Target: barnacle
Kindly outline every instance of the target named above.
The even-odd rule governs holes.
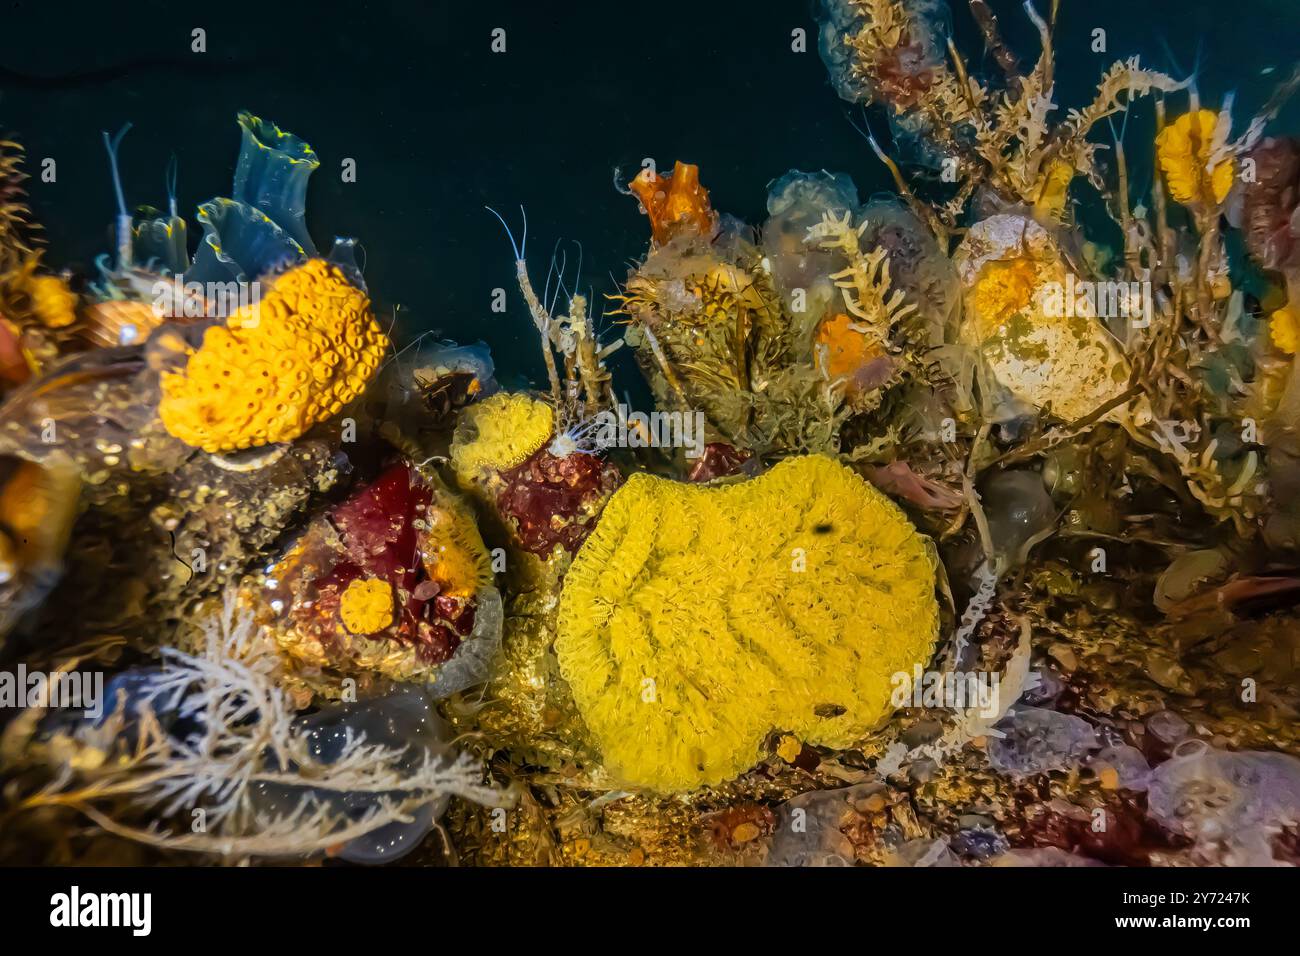
[[[520,464],[550,440],[554,425],[554,414],[552,406],[523,394],[499,393],[466,409],[456,429],[451,447],[451,460],[457,476],[464,482],[472,481],[485,471],[500,471]]]
[[[388,582],[378,578],[368,578],[353,580],[342,593],[339,606],[340,616],[345,627],[353,634],[365,635],[372,634],[387,627],[392,621],[394,608],[393,589]]]
[[[786,459],[758,479],[719,488],[695,486],[638,473],[614,494],[566,577],[560,603],[556,654],[582,716],[599,746],[607,769],[627,784],[662,791],[687,790],[728,780],[757,763],[764,740],[774,730],[787,731],[810,744],[844,748],[871,732],[890,712],[890,676],[928,658],[936,636],[935,564],[927,543],[893,504],[858,475],[824,456]]]
[[[615,314],[646,316],[681,324],[682,334],[693,339],[699,335],[730,334],[741,312],[749,314],[755,326],[765,328],[783,324],[779,303],[767,275],[749,272],[743,265],[723,261],[710,255],[698,255],[678,248],[674,245],[651,254],[641,269],[629,279],[624,294],[616,297],[622,304]],[[660,328],[666,339],[672,341],[674,329]]]
[[[1212,195],[1215,203],[1222,203],[1233,185],[1234,162],[1226,158],[1209,169],[1219,116],[1208,109],[1185,114],[1161,131],[1156,140],[1158,160],[1173,196],[1179,202],[1185,204],[1200,202],[1208,195]]]
[[[312,259],[274,279],[260,301],[236,311],[224,324],[207,329],[200,349],[191,351],[184,370],[163,372],[159,416],[170,434],[207,452],[223,452],[296,439],[314,425],[334,415],[361,393],[378,368],[389,342],[374,320],[367,295],[348,281],[341,269],[321,259]]]
[[[662,244],[679,231],[710,237],[716,225],[716,216],[711,207],[707,191],[700,185],[698,166],[677,161],[670,176],[661,177],[651,168],[643,169],[629,184],[630,190],[637,196],[650,219],[654,242]]]
[[[85,321],[78,331],[81,338],[92,345],[104,348],[142,343],[152,330],[160,325],[162,318],[157,310],[149,303],[124,299],[109,299],[93,304],[85,310]]]

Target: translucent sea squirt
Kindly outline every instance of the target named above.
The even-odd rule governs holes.
[[[319,165],[319,160],[311,146],[293,134],[282,130],[273,123],[242,110],[237,116],[243,138],[231,196],[235,201],[245,203],[261,211],[281,228],[310,256],[317,252],[305,225],[306,192],[309,178]]]

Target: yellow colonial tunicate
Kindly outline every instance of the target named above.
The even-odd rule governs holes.
[[[891,676],[928,659],[937,636],[936,566],[928,543],[890,500],[851,470],[826,457],[808,456],[785,460],[757,479],[721,487],[703,487],[638,473],[613,495],[564,580],[555,651],[581,715],[599,747],[607,770],[623,784],[663,792],[688,790],[729,780],[757,763],[770,733],[783,730],[810,744],[844,749],[873,731],[891,713]]]
[[[469,513],[457,504],[449,502],[444,504],[435,498],[425,510],[422,529],[418,532],[417,545],[422,562],[431,580],[439,585],[440,593],[455,597],[470,598],[479,591],[493,584],[493,575],[490,558],[477,526]]]
[[[61,276],[37,274],[36,270],[40,265],[40,253],[27,258],[9,282],[12,291],[27,295],[29,302],[30,312],[37,321],[49,328],[66,328],[76,321],[77,296]]]
[[[1279,309],[1273,312],[1269,320],[1270,338],[1274,346],[1288,354],[1295,354],[1300,346],[1300,319],[1295,311],[1288,306]]]
[[[192,350],[184,370],[163,372],[159,415],[168,432],[185,442],[209,452],[225,452],[297,439],[314,425],[333,416],[360,394],[378,368],[389,343],[373,317],[368,296],[349,282],[341,270],[322,259],[312,259],[276,277],[257,301],[236,311],[224,324],[207,329],[200,349]]]
[[[340,598],[340,615],[343,623],[349,632],[359,635],[369,635],[385,628],[392,623],[394,607],[393,591],[389,582],[376,578],[354,580],[347,586]]]
[[[1003,324],[1032,307],[1038,279],[1036,263],[1028,257],[1018,257],[1010,260],[990,262],[982,271],[973,291],[973,314],[979,318],[981,337],[995,334]]]
[[[1034,209],[1037,214],[1059,220],[1067,202],[1069,187],[1078,170],[1070,162],[1060,159],[1052,161],[1040,178],[1040,186]]]
[[[485,400],[470,406],[465,410],[453,437],[450,455],[455,472],[462,481],[471,481],[485,471],[498,471],[520,464],[550,440],[553,428],[554,416],[552,406],[523,394],[498,393]]]
[[[1221,203],[1230,191],[1233,180],[1234,165],[1231,159],[1224,159],[1208,171],[1215,129],[1218,122],[1218,115],[1208,109],[1182,115],[1156,137],[1157,156],[1172,195],[1178,202],[1185,204],[1202,201],[1211,192],[1215,203]]]

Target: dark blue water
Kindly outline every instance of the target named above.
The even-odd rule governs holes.
[[[228,193],[239,139],[234,114],[246,108],[308,139],[322,160],[310,192],[308,224],[319,244],[336,235],[357,235],[365,246],[370,290],[384,310],[401,304],[406,329],[489,343],[501,367],[538,379],[542,368],[522,305],[513,293],[511,254],[499,224],[481,208],[488,203],[517,219],[519,203],[527,206],[533,276],[540,282],[557,239],[580,240],[585,250],[582,284],[607,294],[645,248],[649,231],[633,200],[614,191],[614,169],[627,181],[645,156],[666,168],[677,158],[696,163],[718,209],[761,222],[767,183],[791,167],[849,172],[864,196],[888,187],[888,178],[851,125],[816,53],[812,4],[796,2],[584,3],[268,3],[258,5],[138,3],[77,8],[39,2],[6,2],[0,9],[0,126],[25,142],[32,160],[57,159],[57,183],[32,182],[32,203],[48,234],[50,263],[88,271],[95,254],[108,250],[113,197],[99,131],[134,122],[121,150],[127,202],[165,205],[164,170],[172,152],[179,158],[181,208]],[[1104,0],[1064,1],[1057,31],[1058,104],[1083,105],[1102,70],[1117,57],[1137,53],[1157,68],[1191,70],[1200,46],[1200,93],[1209,104],[1235,89],[1240,124],[1300,54],[1300,4],[1293,0]],[[1027,63],[1035,56],[1035,35],[1017,3],[994,2],[1008,36]],[[982,70],[973,21],[959,2],[953,17],[958,44]],[[504,317],[488,311],[493,289],[511,289],[511,312]],[[1149,139],[1142,112],[1130,127],[1130,157]],[[1300,104],[1291,103],[1276,128],[1300,133]],[[791,52],[791,30],[808,30],[809,52]],[[1089,50],[1094,27],[1107,30],[1107,54]],[[207,53],[191,53],[191,29],[207,31]],[[490,52],[491,30],[505,28],[507,53]],[[345,157],[357,162],[357,182],[340,181]]]

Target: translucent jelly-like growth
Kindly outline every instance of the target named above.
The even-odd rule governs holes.
[[[424,761],[447,751],[450,733],[434,710],[427,695],[418,690],[406,688],[375,699],[331,705],[296,721],[295,728],[305,741],[310,755],[317,763],[327,766],[337,761],[351,741],[363,735],[367,745],[407,752],[397,769],[414,773]],[[389,862],[406,855],[418,846],[450,801],[446,795],[416,810],[409,822],[392,822],[347,842],[336,855],[351,862],[373,864]],[[303,798],[359,821],[375,810],[378,798],[387,795],[370,792],[292,787],[266,783],[256,785],[257,808],[272,815],[290,813]]]
[[[279,226],[310,256],[317,251],[305,226],[305,208],[308,180],[320,162],[310,145],[293,134],[279,129],[275,124],[243,111],[237,115],[242,134],[241,146],[232,194],[234,200],[245,203],[262,212]]]

